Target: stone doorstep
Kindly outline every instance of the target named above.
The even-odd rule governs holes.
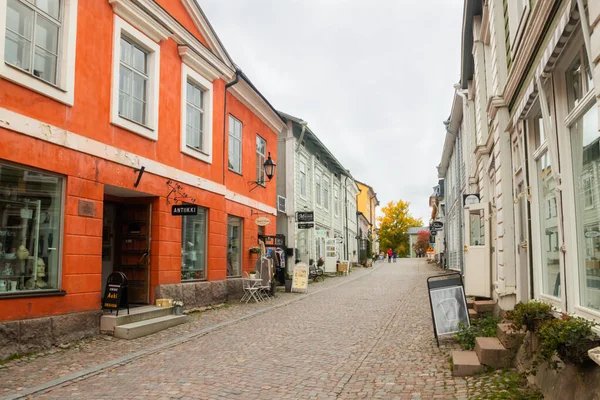
[[[147,320],[135,322],[115,327],[114,336],[118,338],[127,339],[133,339],[152,334],[177,325],[185,323],[188,321],[189,317],[184,315],[168,315]]]
[[[479,314],[473,309],[468,309],[469,317],[471,319],[475,319],[479,318]]]
[[[114,334],[115,327],[122,325],[143,321],[163,316],[171,315],[173,312],[173,307],[159,307],[150,305],[141,307],[130,308],[129,311],[121,309],[119,310],[119,314],[117,317],[116,312],[111,313],[107,311],[104,312],[100,320],[100,329],[101,333],[106,333],[110,335]]]
[[[498,323],[496,334],[499,340],[506,349],[518,348],[522,343],[525,335],[525,331],[514,331],[512,327],[512,323]]]
[[[511,366],[511,352],[505,348],[497,337],[477,337],[476,340],[475,351],[481,364],[489,366],[497,369]]]
[[[493,313],[496,303],[496,301],[492,300],[475,300],[474,303],[474,309],[479,313]]]
[[[467,305],[468,309],[474,309],[474,306],[475,300],[471,299],[467,299]]]
[[[457,377],[468,376],[472,376],[476,374],[480,373],[484,371],[484,366],[480,363],[476,353],[473,351],[452,351],[453,369],[453,376]]]

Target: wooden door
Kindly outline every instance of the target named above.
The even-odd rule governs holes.
[[[150,205],[142,204],[123,204],[121,207],[120,218],[121,225],[120,252],[120,261],[119,270],[127,275],[128,280],[129,290],[129,303],[148,304],[149,300],[149,274],[150,230]]]

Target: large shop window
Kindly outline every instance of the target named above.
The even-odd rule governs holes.
[[[0,296],[7,293],[30,291],[56,290],[59,286],[59,273],[61,229],[62,196],[63,178],[15,166],[0,163]]]
[[[242,266],[242,259],[241,261],[242,253],[242,230],[243,226],[242,219],[237,217],[228,216],[228,238],[227,261],[227,276],[232,277],[241,276]]]
[[[181,277],[182,281],[197,280],[202,280],[206,279],[207,237],[206,238],[207,224],[207,213],[206,209],[198,208],[198,214],[193,216],[184,216],[182,220],[182,262]]]

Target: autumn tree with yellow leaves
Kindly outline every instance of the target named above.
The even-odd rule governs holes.
[[[409,209],[410,203],[400,200],[396,202],[392,201],[382,208],[383,216],[378,218],[379,222],[379,229],[378,236],[380,240],[380,249],[385,252],[390,248],[397,251],[399,257],[405,257],[409,251],[409,243],[408,228],[413,227],[419,227],[423,225],[422,220],[412,217]]]

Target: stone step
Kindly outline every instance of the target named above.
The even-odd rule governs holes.
[[[116,312],[110,313],[105,311],[101,318],[100,332],[108,334],[113,334],[116,326],[119,326],[136,322],[143,321],[173,314],[173,307],[142,306],[144,307],[140,307],[130,308],[128,315],[127,310],[119,310],[119,314],[117,317]]]
[[[475,351],[480,363],[497,369],[511,366],[511,352],[504,347],[497,337],[477,337],[475,340]]]
[[[496,303],[496,301],[492,300],[475,300],[474,303],[474,309],[479,313],[493,313]]]
[[[136,322],[115,327],[114,334],[115,337],[125,339],[133,339],[152,334],[171,327],[184,323],[188,321],[188,317],[184,315],[167,315],[147,320]]]
[[[473,351],[452,351],[453,369],[453,376],[457,377],[470,376],[480,373],[484,371],[484,366],[480,363],[476,353]]]
[[[521,344],[523,340],[525,335],[525,331],[515,331],[512,326],[512,323],[499,323],[497,326],[497,336],[499,340],[506,349],[518,348]]]
[[[467,305],[468,309],[474,309],[474,304],[475,300],[473,299],[467,299]]]
[[[473,309],[468,309],[469,316],[470,320],[479,318],[479,314]]]

